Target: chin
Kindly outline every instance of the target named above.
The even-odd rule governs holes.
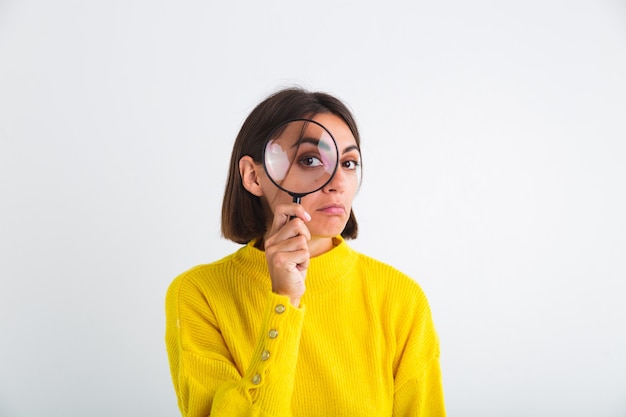
[[[309,230],[312,237],[325,238],[333,238],[341,234],[345,227],[346,223],[342,222],[341,224],[329,225],[320,226],[322,225],[315,225],[318,227],[310,227]]]

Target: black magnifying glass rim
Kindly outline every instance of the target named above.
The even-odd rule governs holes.
[[[264,142],[262,156],[264,170],[271,181],[277,188],[287,193],[293,198],[293,202],[300,203],[301,198],[309,194],[319,191],[332,181],[339,165],[339,150],[335,139],[331,132],[322,124],[314,120],[306,118],[294,118],[285,121],[276,126],[269,134]],[[304,193],[297,193],[286,189],[276,182],[268,170],[265,156],[268,143],[272,140],[274,133],[278,131],[279,129],[292,122],[296,122],[298,121],[314,123],[323,129],[330,137],[334,146],[336,155],[336,162],[329,179],[318,188]]]

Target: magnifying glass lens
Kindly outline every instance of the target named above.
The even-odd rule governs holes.
[[[330,133],[320,124],[311,120],[303,119],[296,119],[281,125],[273,131],[266,143],[264,151],[264,164],[266,172],[274,184],[294,197],[300,197],[316,191],[322,188],[331,181],[338,164],[338,152],[336,142]]]

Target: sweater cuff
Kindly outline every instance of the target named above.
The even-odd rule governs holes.
[[[302,303],[298,309],[291,304],[289,297],[270,292],[256,349],[247,371],[242,381],[252,403],[271,414],[283,412],[290,409],[298,357],[299,347],[305,312],[305,307]]]

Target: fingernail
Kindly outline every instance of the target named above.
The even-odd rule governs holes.
[[[304,212],[306,220],[309,221],[311,220],[311,217],[309,213],[305,211],[305,214]]]

